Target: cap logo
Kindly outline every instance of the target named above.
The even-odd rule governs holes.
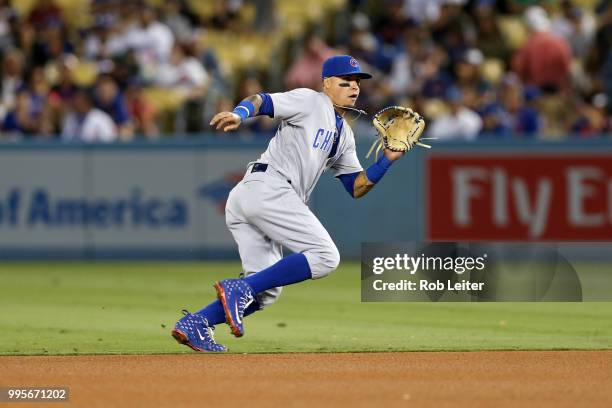
[[[349,62],[350,65],[356,68],[359,65],[356,59],[352,58],[351,58]]]

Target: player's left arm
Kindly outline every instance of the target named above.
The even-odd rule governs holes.
[[[349,194],[356,199],[364,196],[379,182],[390,167],[392,163],[400,158],[404,154],[401,152],[395,152],[388,149],[384,149],[384,153],[378,161],[370,166],[367,170],[348,174],[343,174],[338,177]]]
[[[354,181],[353,190],[353,198],[359,198],[367,194],[384,175],[391,165],[395,161],[402,157],[403,153],[392,151],[388,149],[384,149],[384,153],[378,161],[372,165],[366,170],[361,172]]]

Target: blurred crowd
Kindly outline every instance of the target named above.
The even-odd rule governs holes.
[[[392,103],[407,104],[428,117],[428,135],[439,139],[512,138],[547,138],[600,136],[612,131],[612,1],[583,2],[566,0],[559,1],[431,0],[388,0],[383,12],[377,14],[372,2],[354,0],[350,31],[348,37],[348,52],[365,61],[379,73],[376,80],[365,84],[368,112]]]
[[[0,0],[0,51],[1,55],[0,116],[3,138],[58,138],[91,141],[128,140],[137,137],[155,137],[164,132],[199,132],[204,130],[204,111],[215,111],[216,106],[207,106],[213,78],[219,75],[216,58],[201,46],[200,38],[205,27],[224,26],[223,16],[232,14],[229,2],[219,1],[220,8],[210,21],[203,21],[189,6],[188,2],[177,0],[161,1],[157,7],[145,1],[94,0],[86,3],[88,13],[77,15],[90,23],[70,21],[66,17],[69,7],[63,7],[54,0],[35,0],[27,13],[20,14],[10,0]],[[169,119],[158,110],[159,100],[167,100],[169,95],[179,102]],[[76,0],[63,2],[64,6],[85,2]]]
[[[360,60],[365,69],[374,72],[374,80],[362,81],[362,94],[357,105],[371,113],[391,104],[408,105],[426,116],[428,135],[439,139],[592,137],[612,133],[612,0],[554,1],[504,0],[343,0],[333,14],[311,23],[301,34],[291,36],[278,12],[296,0],[206,0],[210,12],[201,13],[195,0],[136,1],[130,0],[73,0],[84,6],[83,18],[69,18],[71,1],[34,0],[25,12],[10,0],[0,0],[0,139],[41,138],[61,138],[65,140],[106,141],[211,132],[208,122],[215,112],[230,109],[245,96],[264,91],[281,91],[303,86],[321,89],[321,62],[335,53],[349,53]],[[223,69],[225,49],[209,45],[214,32],[230,36],[275,36],[281,40],[276,59],[265,68]],[[246,122],[244,130],[254,136],[271,134],[277,125],[273,119],[261,118]],[[365,130],[369,123],[363,117],[356,120],[356,128]],[[247,26],[243,13],[249,7],[255,11]]]

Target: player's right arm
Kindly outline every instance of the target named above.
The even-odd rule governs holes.
[[[222,130],[225,132],[236,130],[240,125],[245,117],[255,116],[259,113],[263,100],[263,98],[258,94],[252,95],[244,99],[241,103],[237,105],[233,112],[229,112],[227,111],[216,114],[209,124],[217,130]]]
[[[292,122],[299,122],[302,118],[310,113],[317,102],[316,98],[319,94],[315,91],[307,88],[300,88],[285,92],[268,94],[264,93],[253,95],[245,99],[236,106],[232,112],[221,112],[214,116],[210,124],[218,130],[220,129],[226,132],[234,130],[240,126],[241,122],[250,117],[261,115],[267,115],[271,117]]]

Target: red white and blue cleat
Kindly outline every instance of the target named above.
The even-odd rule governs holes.
[[[183,310],[184,317],[177,322],[171,333],[178,343],[185,345],[199,352],[224,352],[228,351],[226,347],[215,342],[213,332],[215,327],[208,324],[208,321],[200,316],[189,313],[187,310]]]
[[[217,282],[214,286],[219,300],[222,304],[225,312],[226,321],[230,327],[233,334],[237,337],[243,336],[244,332],[243,321],[244,313],[248,306],[255,300],[253,292],[250,286],[243,279],[228,279]]]

